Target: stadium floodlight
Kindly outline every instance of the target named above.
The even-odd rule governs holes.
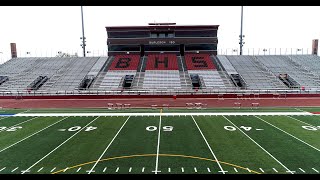
[[[302,51],[303,50],[298,48],[296,51],[296,56],[298,53],[298,51]]]
[[[82,39],[82,43],[81,46],[83,49],[83,56],[86,57],[86,53],[85,48],[86,44],[85,43],[85,39],[86,39],[84,35],[84,27],[83,12],[83,6],[81,6],[81,12],[82,26],[82,37],[79,38]]]
[[[239,41],[240,47],[240,55],[242,55],[242,49],[244,42],[243,43],[243,38],[246,37],[242,34],[243,26],[243,6],[241,6],[241,24],[240,33],[239,38],[240,36],[240,43]]]
[[[265,53],[267,50],[268,49],[263,49],[264,53],[265,56]]]

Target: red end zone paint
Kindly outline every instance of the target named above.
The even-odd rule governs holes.
[[[310,112],[313,114],[320,114],[320,112]]]

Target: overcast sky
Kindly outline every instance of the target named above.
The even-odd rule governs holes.
[[[83,6],[84,16],[85,36],[87,39],[87,44],[86,49],[93,52],[97,55],[107,51],[107,47],[106,43],[107,37],[105,26],[144,26],[151,22],[174,22],[178,25],[220,25],[218,32],[218,52],[221,50],[239,48],[239,41],[241,18],[241,6],[235,6],[134,6]],[[10,43],[15,42],[17,45],[18,55],[30,51],[38,56],[42,56],[55,54],[57,50],[72,52],[78,51],[82,56],[81,42],[80,37],[82,36],[81,21],[81,6],[0,6],[0,62],[10,56]],[[299,48],[310,51],[312,43],[312,39],[320,39],[320,25],[319,21],[320,13],[320,6],[244,6],[243,17],[244,52],[248,49],[271,48],[295,48]]]

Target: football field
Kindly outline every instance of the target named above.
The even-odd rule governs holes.
[[[211,110],[148,110],[136,112],[134,110],[122,111],[80,110],[22,110],[18,112],[10,111],[4,112],[0,118],[0,174],[320,174],[320,116],[312,114],[303,109],[245,110],[226,109],[221,111]]]

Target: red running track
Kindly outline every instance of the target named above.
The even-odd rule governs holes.
[[[186,103],[200,103],[207,104],[207,106],[212,108],[217,107],[236,107],[235,103],[241,103],[241,107],[252,107],[252,103],[259,103],[259,107],[289,107],[316,106],[320,106],[320,97],[314,97],[313,98],[307,97],[297,97],[295,98],[249,98],[245,99],[229,98],[222,99],[216,98],[179,98],[175,99],[171,98],[136,98],[128,99],[124,98],[112,99],[22,99],[18,100],[14,99],[0,99],[0,107],[5,108],[103,108],[107,107],[107,103],[112,103],[131,104],[131,108],[136,108],[140,107],[149,108],[153,105],[157,105],[159,107],[164,105],[162,104],[167,104],[171,107],[186,107]]]

